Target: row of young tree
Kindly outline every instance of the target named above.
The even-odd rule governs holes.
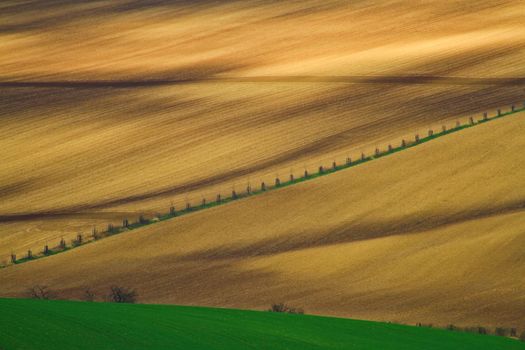
[[[518,334],[517,328],[497,327],[492,330],[486,327],[479,326],[473,327],[461,327],[450,324],[444,328],[451,331],[456,331],[474,333],[486,335],[491,334],[498,336],[507,337],[518,338]],[[267,310],[271,312],[282,313],[300,314],[304,314],[304,310],[302,308],[298,308],[290,306],[284,303],[275,303]],[[431,328],[434,326],[431,324],[426,324],[418,323],[417,326],[420,327],[427,327]],[[525,331],[522,331],[519,337],[521,341],[525,342]]]
[[[171,217],[192,211],[202,209],[212,204],[218,204],[230,200],[235,200],[252,194],[254,190],[249,182],[245,193],[237,192],[234,188],[230,197],[223,197],[218,193],[215,203],[209,202],[203,197],[201,204],[190,204],[188,201],[182,210],[177,211],[172,203],[168,214],[164,214],[157,213],[153,218],[149,219],[141,214],[136,221],[132,222],[127,218],[122,219],[122,226],[109,223],[105,231],[99,231],[94,226],[91,233],[91,241],[95,241],[104,237],[142,226]],[[54,254],[67,249],[79,246],[90,241],[89,237],[86,237],[80,233],[71,242],[70,246],[68,247],[63,237],[56,248],[50,248],[46,243],[40,255],[34,255],[30,248],[25,255],[20,260],[14,252],[11,253],[11,263],[14,264],[27,261],[39,257]],[[393,152],[397,149],[391,143],[386,150],[381,150],[377,146],[373,155],[368,156],[362,152],[359,159],[354,160],[347,155],[346,163],[340,164],[333,160],[332,167],[319,166],[318,171],[318,175],[344,168],[351,165],[373,159],[373,158]],[[475,120],[470,116],[468,124],[462,124],[458,119],[454,128],[448,129],[446,125],[442,125],[441,132],[443,134],[456,130],[468,125],[473,125],[490,120],[486,111],[481,120]],[[416,133],[413,140],[402,139],[399,148],[404,148],[408,146],[422,142],[420,135]],[[277,176],[274,187],[279,187],[286,184]],[[270,188],[263,180],[260,186],[260,191],[263,192]],[[314,173],[310,173],[305,168],[303,178],[304,180],[315,175]],[[432,138],[437,136],[432,128],[428,130],[427,138]],[[300,179],[291,174],[288,183],[293,183]],[[516,112],[516,105],[511,105],[511,112]],[[497,109],[497,117],[502,115],[501,109]]]
[[[495,327],[494,329],[490,329],[486,327],[481,326],[467,327],[462,327],[450,324],[445,327],[446,330],[453,331],[463,332],[474,333],[485,335],[494,335],[498,336],[507,337],[518,338],[525,343],[525,330],[520,333],[518,337],[518,332],[516,328],[500,327]],[[431,328],[434,326],[431,324],[424,324],[418,323],[417,326],[420,327],[427,327]]]

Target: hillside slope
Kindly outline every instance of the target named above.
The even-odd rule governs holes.
[[[307,312],[400,322],[525,327],[525,301],[523,294],[525,270],[523,245],[525,241],[525,194],[524,147],[525,118],[522,113],[441,138],[414,148],[321,178],[168,221],[105,239],[62,254],[0,270],[1,296],[24,296],[26,288],[34,284],[46,284],[62,297],[82,298],[85,288],[93,288],[100,296],[113,283],[137,288],[142,302],[171,303],[263,309],[273,302],[283,301],[305,308]]]
[[[172,201],[178,207],[239,188],[295,173],[352,157],[432,128],[451,127],[455,120],[505,107],[523,100],[525,35],[521,1],[427,1],[416,6],[404,1],[373,2],[323,1],[147,1],[125,0],[92,2],[33,0],[1,2],[0,14],[0,102],[2,165],[0,169],[0,255],[40,248],[47,242],[53,245],[63,236],[68,240],[80,232],[88,233],[94,225],[105,227],[108,222],[120,223],[124,217],[134,220],[141,214],[152,216],[158,211],[166,211]]]
[[[355,320],[222,309],[151,305],[117,305],[113,304],[1,299],[0,327],[10,331],[0,333],[0,346],[5,350],[41,347],[47,350],[64,349],[110,349],[114,350],[127,349],[244,349],[248,348],[269,349],[342,349],[371,350],[380,348],[391,350],[415,350],[496,349],[500,350],[525,349],[525,344],[514,340],[492,336],[485,336],[434,329],[412,327]]]

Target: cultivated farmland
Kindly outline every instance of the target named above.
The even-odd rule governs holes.
[[[523,153],[513,151],[525,147],[525,140],[518,136],[525,127],[524,114],[519,113],[420,145],[402,152],[320,178],[128,232],[54,256],[0,270],[3,296],[24,296],[28,287],[34,284],[47,285],[63,297],[81,298],[85,287],[106,289],[115,282],[140,289],[142,302],[170,303],[262,309],[273,302],[280,300],[304,307],[308,312],[397,322],[521,327],[525,326],[521,288],[524,274],[522,199],[524,195]]]
[[[0,2],[0,298],[43,297],[36,292],[49,291],[52,298],[93,300],[97,303],[0,299],[0,330],[0,348],[32,347],[64,327],[74,334],[50,345],[60,349],[75,346],[141,348],[140,329],[159,347],[181,346],[231,348],[264,341],[293,348],[321,347],[401,348],[473,348],[519,348],[522,343],[509,339],[361,321],[202,308],[197,306],[259,310],[284,302],[310,314],[386,322],[496,330],[513,338],[525,331],[525,212],[525,64],[525,30],[521,0],[443,1],[225,1],[106,0],[85,2],[24,0]],[[138,290],[139,303],[187,305],[129,306],[98,303],[108,301],[107,290],[116,286]],[[260,194],[193,212],[189,209],[262,188]],[[93,322],[131,331],[126,337],[90,326]],[[361,159],[372,160],[332,173],[329,169]],[[441,132],[447,135],[422,142]]]
[[[174,204],[179,208],[188,202],[194,203],[265,181],[272,182],[276,176],[286,177],[342,159],[375,149],[442,125],[453,126],[456,119],[476,115],[523,101],[523,80],[513,79],[523,74],[522,60],[525,35],[520,14],[520,1],[481,1],[474,4],[429,2],[416,8],[400,1],[381,4],[310,1],[278,4],[273,2],[151,2],[124,1],[81,3],[34,1],[1,5],[0,88],[0,109],[3,156],[0,179],[0,262],[7,259],[11,250],[20,255],[31,249],[36,251],[65,237],[68,242],[80,232],[88,234],[94,226],[104,229],[109,222],[120,224],[123,219],[135,220],[142,214],[150,217]]]

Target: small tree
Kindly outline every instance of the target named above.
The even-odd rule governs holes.
[[[28,289],[28,293],[31,298],[43,300],[48,300],[54,297],[54,294],[49,290],[47,286],[43,285],[36,285]]]
[[[72,245],[74,246],[78,246],[82,244],[83,242],[83,238],[82,234],[78,234],[76,238],[77,239],[72,240]]]
[[[135,303],[136,301],[137,294],[135,290],[124,287],[118,286],[114,286],[110,287],[110,293],[108,296],[109,301],[117,303]]]
[[[93,240],[97,240],[99,237],[96,227],[97,226],[93,226],[92,231],[92,236]]]

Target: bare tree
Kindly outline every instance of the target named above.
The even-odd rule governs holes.
[[[135,290],[129,288],[118,286],[111,286],[110,289],[110,293],[108,296],[109,301],[119,303],[135,303],[136,301],[137,294]]]
[[[51,291],[50,291],[48,287],[44,285],[35,285],[28,289],[28,294],[29,294],[31,298],[44,300],[48,300],[53,298],[55,294]]]

